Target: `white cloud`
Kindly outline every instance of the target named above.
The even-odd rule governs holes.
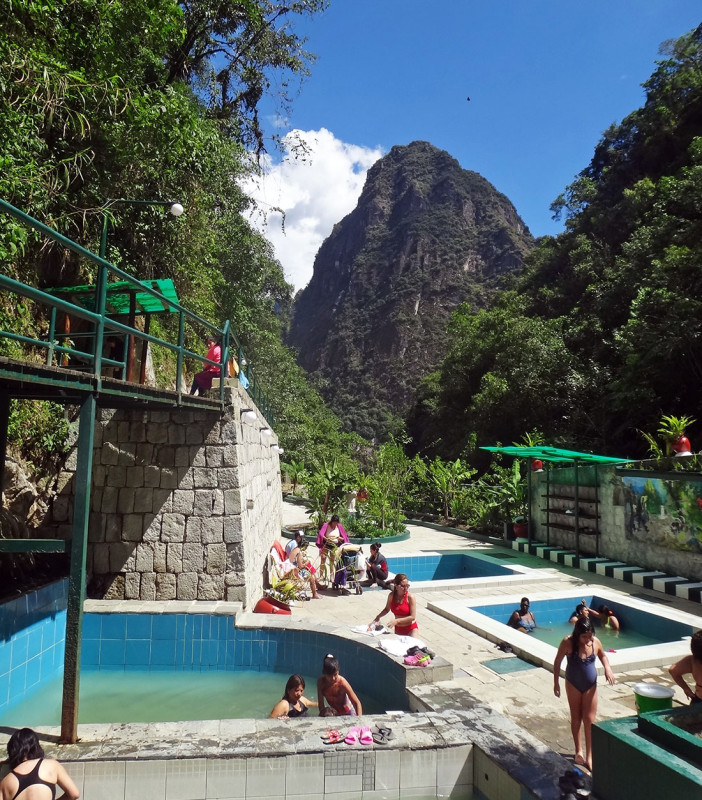
[[[297,289],[305,287],[312,275],[314,258],[320,246],[335,225],[354,208],[362,190],[368,168],[384,154],[380,146],[374,149],[342,142],[326,129],[315,131],[291,131],[282,139],[288,153],[297,138],[305,143],[308,153],[304,160],[288,155],[277,165],[268,160],[264,167],[264,175],[244,184],[243,190],[258,202],[266,218],[254,214],[252,221],[266,236],[274,246],[276,256],[283,266],[286,277]],[[281,214],[272,208],[282,209],[285,213],[285,231],[281,230]]]

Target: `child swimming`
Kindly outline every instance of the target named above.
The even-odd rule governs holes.
[[[320,716],[357,716],[363,714],[362,705],[348,681],[339,674],[339,661],[331,654],[327,654],[323,661],[322,674],[317,682],[319,712]]]

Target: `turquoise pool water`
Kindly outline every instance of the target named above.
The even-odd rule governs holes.
[[[265,718],[282,696],[288,674],[243,670],[234,672],[213,671],[197,672],[152,671],[146,672],[84,671],[81,677],[80,696],[80,723],[112,723],[197,720],[204,719]],[[60,725],[61,711],[62,677],[57,675],[35,692],[0,716],[0,725],[16,726]],[[367,713],[383,712],[377,701],[361,693],[359,697]],[[304,676],[306,683],[305,696],[316,702],[316,677]],[[317,708],[311,707],[309,714],[317,717]]]
[[[621,632],[615,632],[602,626],[594,619],[595,634],[602,642],[605,650],[618,650],[675,641],[692,634],[693,630],[690,625],[665,619],[657,615],[627,606],[625,602],[616,603],[609,598],[605,600],[597,596],[585,596],[588,606],[596,609],[602,602],[611,608],[621,625]],[[563,638],[572,633],[573,627],[567,622],[582,597],[563,598],[531,601],[530,608],[536,619],[537,627],[532,636],[557,648]],[[496,621],[506,623],[516,607],[514,602],[486,605],[471,605],[471,609]]]
[[[168,613],[156,614],[116,613],[89,613],[84,616],[81,662],[79,722],[168,721],[266,716],[283,693],[285,683],[292,672],[304,675],[307,682],[307,697],[316,701],[316,683],[325,653],[333,652],[340,661],[342,674],[348,679],[368,712],[375,713],[388,709],[409,710],[403,669],[374,648],[328,634],[307,631],[236,628],[233,615]],[[58,725],[64,651],[65,613],[60,602],[30,614],[24,607],[8,622],[9,615],[0,618],[0,627],[5,626],[0,643],[0,724]],[[382,673],[382,687],[375,678]]]
[[[436,553],[427,555],[387,557],[387,561],[390,572],[396,573],[405,573],[411,581],[424,581],[501,576],[518,574],[512,569],[498,563],[499,557],[492,557],[461,553]]]

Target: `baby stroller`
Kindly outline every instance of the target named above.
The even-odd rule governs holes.
[[[332,587],[335,589],[347,588],[345,589],[353,589],[357,595],[362,594],[362,588],[359,581],[358,571],[356,567],[357,556],[362,553],[362,549],[360,545],[346,543],[338,547],[336,553],[335,572]]]

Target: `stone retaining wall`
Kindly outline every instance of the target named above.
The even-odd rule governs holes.
[[[241,410],[255,407],[242,388],[226,388],[229,402],[224,416],[208,411],[178,410],[165,411],[101,410],[96,422],[88,556],[89,596],[116,599],[164,600],[238,600],[248,607],[261,597],[266,556],[273,541],[279,536],[282,516],[279,459],[272,446],[278,439],[260,433],[266,424],[260,412],[254,424],[242,421]],[[74,451],[60,480],[64,490],[53,503],[53,522],[59,526],[60,535],[70,538],[76,455]]]

